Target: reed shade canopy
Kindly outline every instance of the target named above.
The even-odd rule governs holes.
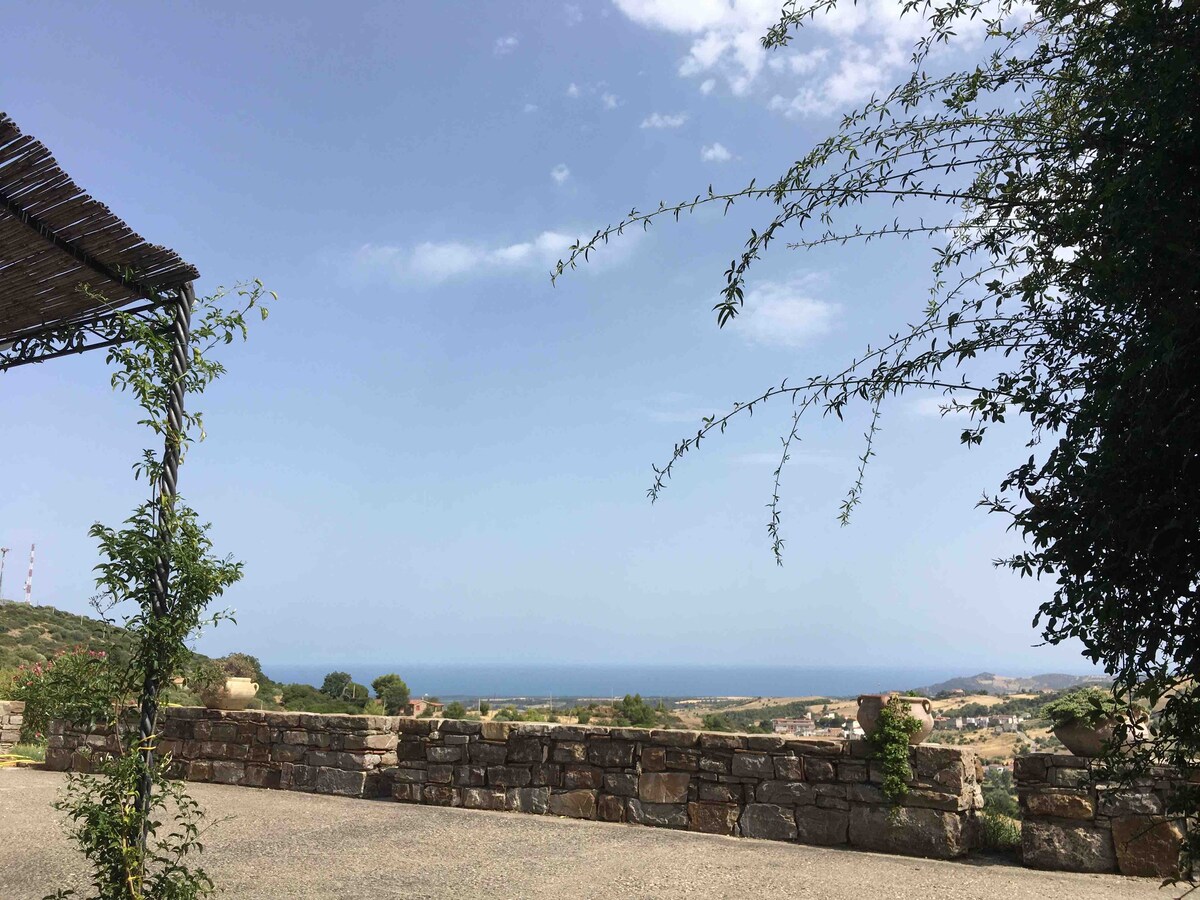
[[[123,342],[121,323],[112,314],[118,309],[130,314],[147,313],[177,298],[186,285],[198,277],[199,272],[170,249],[148,243],[103,204],[89,196],[61,169],[47,148],[33,137],[22,133],[9,116],[0,111],[0,370]]]

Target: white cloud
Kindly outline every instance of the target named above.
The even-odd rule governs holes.
[[[533,113],[538,111],[539,107],[532,103],[525,103],[523,110],[526,113]]]
[[[515,35],[508,35],[496,39],[493,49],[495,55],[499,56],[508,54],[515,50],[519,43],[519,38]]]
[[[747,291],[741,312],[729,325],[751,343],[790,347],[800,346],[832,331],[840,309],[839,305],[810,297],[807,292],[814,282],[812,278],[781,282],[762,282]]]
[[[578,98],[580,95],[580,88],[573,82],[568,85],[566,92],[567,97]]]
[[[670,114],[661,114],[655,111],[645,118],[640,125],[641,128],[668,129],[679,128],[686,122],[688,117],[686,113]]]
[[[939,395],[918,398],[912,405],[912,411],[917,415],[925,417],[969,417],[969,410],[955,406],[956,401],[953,396]]]
[[[677,68],[682,77],[699,77],[701,93],[713,91],[717,78],[723,78],[734,95],[756,94],[771,98],[770,107],[791,116],[836,113],[862,103],[873,93],[887,88],[903,75],[914,43],[927,29],[922,15],[912,12],[902,16],[906,0],[858,0],[854,3],[842,2],[806,23],[788,49],[765,51],[760,38],[779,20],[780,0],[613,0],[617,8],[634,23],[685,37],[691,41]],[[977,40],[983,24],[962,22],[959,34],[964,41]]]
[[[580,24],[584,18],[581,8],[577,4],[569,3],[564,5],[563,10],[564,17],[568,26],[574,26]]]
[[[561,163],[551,169],[550,176],[556,183],[560,185],[566,182],[570,176],[570,170],[565,164]]]
[[[725,162],[732,159],[732,155],[728,149],[718,142],[712,144],[703,146],[701,150],[701,160],[709,162]]]
[[[619,104],[619,100],[617,96],[611,93],[604,93],[601,97],[601,102],[605,109],[615,109]]]
[[[564,231],[547,230],[526,241],[508,244],[470,243],[458,240],[421,242],[410,248],[385,245],[366,244],[358,250],[351,262],[354,272],[363,277],[381,277],[393,281],[421,281],[438,283],[458,277],[524,269],[548,271],[577,239]]]

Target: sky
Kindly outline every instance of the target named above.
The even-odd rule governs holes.
[[[37,3],[7,10],[0,86],[5,112],[49,146],[69,174],[149,240],[172,247],[201,270],[200,294],[256,277],[280,297],[248,341],[223,352],[228,374],[194,405],[204,411],[209,436],[186,459],[180,490],[208,522],[217,551],[245,561],[245,579],[219,600],[238,620],[201,635],[197,648],[212,654],[241,650],[280,664],[391,660],[416,663],[930,665],[1009,674],[1088,670],[1076,646],[1042,647],[1030,621],[1051,588],[992,567],[1019,546],[1002,521],[975,506],[1027,452],[1019,427],[968,450],[957,441],[962,421],[939,417],[937,395],[904,395],[886,408],[862,504],[849,528],[837,525],[838,503],[852,484],[866,420],[854,410],[843,423],[812,418],[783,476],[784,566],[775,566],[765,525],[788,403],[771,403],[685,459],[656,505],[645,498],[656,464],[706,417],[783,380],[829,370],[919,315],[927,296],[931,251],[918,241],[800,253],[777,242],[750,275],[744,315],[722,330],[712,313],[729,261],[772,214],[768,203],[702,212],[619,238],[552,287],[548,271],[573,240],[640,208],[773,178],[837,125],[839,114],[901,77],[918,23],[897,17],[894,3],[869,0],[818,21],[785,50],[767,53],[756,43],[778,12],[770,0],[617,0],[613,3]],[[37,542],[33,601],[85,613],[94,590],[92,522],[117,524],[145,495],[130,468],[151,438],[139,430],[131,398],[111,391],[103,354],[88,354],[0,375],[0,544],[10,547],[3,593],[20,595],[29,544]]]

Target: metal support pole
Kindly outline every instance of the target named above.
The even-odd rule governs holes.
[[[156,560],[152,586],[151,615],[156,618],[166,616],[169,604],[168,589],[170,570],[170,527],[169,518],[173,511],[181,452],[184,408],[184,380],[190,360],[190,319],[195,296],[192,284],[186,283],[176,299],[174,319],[171,332],[170,391],[167,407],[167,427],[161,478],[157,488],[157,513],[160,547]],[[149,811],[152,787],[152,768],[154,764],[154,743],[159,695],[163,673],[157,670],[155,659],[149,659],[140,698],[139,749],[144,763],[137,798],[138,809],[144,814]],[[143,828],[141,839],[144,850],[146,834]]]

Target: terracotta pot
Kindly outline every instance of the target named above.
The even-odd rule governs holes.
[[[217,691],[205,694],[203,698],[206,708],[233,711],[244,710],[257,693],[260,685],[252,682],[249,677],[228,677],[223,688]]]
[[[1106,744],[1112,740],[1116,719],[1107,719],[1094,726],[1078,720],[1074,720],[1055,727],[1052,732],[1074,756],[1086,758],[1095,758],[1102,755]]]
[[[934,727],[931,703],[927,698],[899,695],[899,699],[909,705],[909,712],[920,722],[920,728],[909,737],[909,744],[918,745],[930,735]],[[874,695],[859,695],[858,700],[858,710],[856,718],[863,730],[866,737],[870,737],[874,731],[881,711],[893,696],[892,694],[878,694]]]

